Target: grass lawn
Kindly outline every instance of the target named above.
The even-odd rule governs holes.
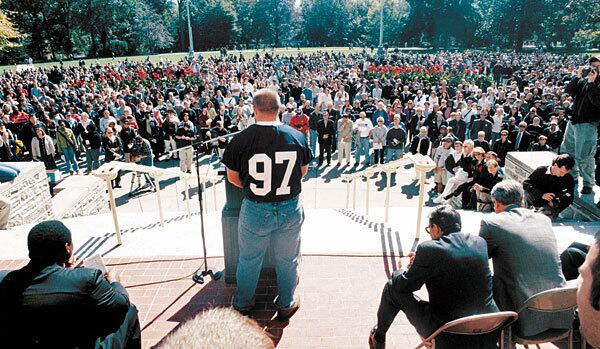
[[[342,52],[346,53],[353,52],[359,52],[363,48],[354,48],[351,50],[347,47],[305,47],[299,49],[290,47],[288,48],[281,48],[262,50],[232,50],[227,52],[230,54],[237,54],[242,53],[247,59],[257,54],[263,55],[268,52],[286,56],[295,55],[299,53],[310,54],[318,51],[335,52]],[[87,65],[99,62],[103,65],[107,63],[122,61],[126,59],[130,61],[143,61],[149,56],[134,56],[93,59],[84,59]],[[180,52],[178,53],[170,53],[150,55],[150,60],[155,63],[161,60],[179,61],[187,55],[187,52]],[[204,58],[219,56],[219,51],[201,51]],[[58,64],[58,62],[47,62],[43,63],[33,63],[37,67],[51,67]],[[18,65],[5,65],[0,67],[0,71],[15,71]],[[64,66],[78,66],[79,60],[64,61]],[[401,50],[412,50],[419,51],[423,48],[404,48]],[[197,58],[198,51],[194,54]]]
[[[351,52],[359,52],[363,48],[354,48],[351,50],[347,47],[304,47],[299,49],[290,47],[288,48],[281,48],[262,50],[263,49],[241,50],[236,50],[228,51],[229,54],[237,54],[241,53],[247,58],[251,57],[257,54],[263,55],[268,52],[287,56],[291,55],[293,56],[299,53],[310,54],[318,51],[350,53]],[[149,56],[130,56],[110,58],[90,59],[84,59],[87,65],[99,62],[103,65],[107,63],[122,61],[126,59],[130,61],[143,61]],[[161,60],[179,61],[187,55],[187,52],[180,52],[178,53],[170,53],[150,55],[150,60],[155,63]],[[414,51],[431,52],[431,49],[416,47],[409,47],[407,48],[398,48],[403,51]],[[219,56],[219,51],[202,51],[202,54],[205,58]],[[33,63],[37,67],[51,67],[58,64],[58,62],[47,62],[43,63]],[[17,69],[17,65],[4,65],[0,67],[0,71],[13,71]],[[73,60],[71,61],[64,61],[64,66],[77,66],[80,60]],[[600,52],[596,49],[580,53],[584,54],[592,54]],[[197,58],[198,51],[194,54]],[[366,50],[371,51],[369,46]]]

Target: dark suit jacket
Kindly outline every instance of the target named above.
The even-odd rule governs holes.
[[[31,263],[21,269],[9,273],[0,284],[0,325],[4,334],[2,338],[3,346],[25,348],[35,347],[40,348],[92,348],[96,339],[115,331],[123,321],[130,305],[127,293],[119,283],[109,283],[99,270],[85,268],[67,269],[55,264],[45,267],[35,267]]]
[[[540,292],[554,288],[567,286],[562,272],[556,240],[550,219],[543,215],[527,209],[510,206],[506,211],[498,214],[483,217],[481,223],[480,236],[487,241],[489,256],[493,259],[494,279],[494,298],[499,307],[503,310],[518,311],[528,298]],[[526,336],[538,334],[550,328],[559,329],[567,329],[573,321],[573,312],[564,312],[557,316],[549,316],[548,314],[526,311],[520,315],[516,328],[519,333]]]
[[[395,274],[392,282],[393,292],[404,293],[411,293],[419,290],[424,284],[428,290],[430,309],[434,318],[441,325],[449,321],[462,317],[477,314],[497,312],[498,308],[495,303],[492,296],[492,277],[489,266],[486,241],[475,235],[456,232],[442,237],[438,240],[431,240],[419,244],[413,263],[410,269]]]
[[[519,131],[515,130],[509,134],[509,140],[511,141],[515,148],[513,149],[516,151],[527,151],[533,139],[532,135],[529,132],[525,131],[524,132],[521,139],[518,149],[516,147],[516,141],[517,135]]]
[[[419,153],[423,155],[427,155],[429,150],[430,145],[430,141],[428,137],[426,137],[422,139],[420,147],[419,146],[419,136],[417,135],[415,136],[414,136],[411,142],[410,148],[410,152],[413,154],[417,154],[417,148],[419,148]]]
[[[326,126],[324,120],[320,120],[317,124],[318,142],[321,143],[327,143],[331,144],[334,136],[335,136],[335,132],[334,121],[330,120],[329,119]],[[324,135],[328,135],[327,139],[323,138]]]

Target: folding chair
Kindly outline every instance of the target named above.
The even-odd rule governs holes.
[[[504,349],[504,329],[512,323],[518,318],[518,314],[516,312],[508,311],[500,312],[486,314],[474,315],[457,319],[449,322],[442,326],[415,348],[416,349],[424,347],[435,349],[435,338],[443,332],[461,335],[478,335],[490,333],[499,329],[501,329],[500,341],[500,348]]]
[[[577,306],[576,293],[577,295],[577,286],[571,287],[557,288],[541,292],[529,298],[517,313],[521,314],[526,310],[530,310],[542,312],[548,315],[568,310],[574,310]],[[509,344],[513,341],[518,344],[528,347],[529,344],[535,344],[539,349],[539,344],[552,342],[566,338],[569,339],[568,349],[573,349],[573,328],[571,323],[570,329],[549,329],[533,336],[524,336],[520,337],[515,335],[513,340],[512,328],[508,329],[508,340]]]

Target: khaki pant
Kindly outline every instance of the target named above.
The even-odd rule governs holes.
[[[191,171],[192,167],[193,153],[194,152],[193,148],[188,148],[180,151],[179,150],[180,165],[180,169],[182,172],[186,172]]]
[[[349,142],[344,142],[340,141],[338,144],[338,162],[342,163],[341,162],[344,157],[346,160],[346,164],[350,164],[351,152],[351,143]]]

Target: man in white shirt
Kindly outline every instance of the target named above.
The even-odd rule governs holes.
[[[361,152],[364,152],[365,156],[365,166],[370,166],[370,154],[369,156],[370,146],[369,141],[373,127],[373,125],[370,119],[366,118],[366,113],[363,111],[359,113],[359,118],[354,123],[353,128],[358,131],[359,138],[357,144],[355,156],[355,162],[354,166],[357,167],[360,161]]]

